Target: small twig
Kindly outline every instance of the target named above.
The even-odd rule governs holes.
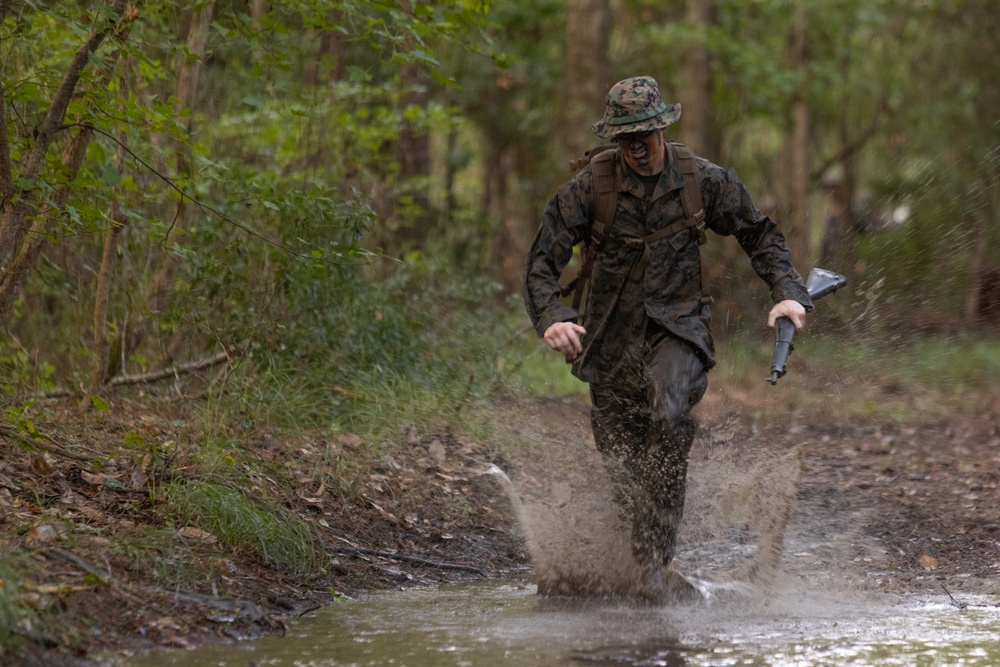
[[[231,360],[234,355],[229,351],[223,351],[213,356],[172,367],[137,375],[121,375],[111,378],[107,384],[113,386],[148,383],[168,378],[175,378],[180,374],[204,369]]]
[[[322,608],[324,605],[316,604],[315,603],[311,605],[295,611],[295,617],[302,617],[311,612]]]
[[[330,547],[327,551],[340,555],[367,555],[388,558],[393,560],[442,569],[465,571],[477,574],[484,577],[488,576],[482,570],[476,567],[427,559],[398,553],[358,547],[345,548],[341,547]]]
[[[944,591],[949,597],[952,604],[960,610],[964,610],[968,608],[968,604],[964,602],[957,601],[954,597],[942,583],[941,586]]]
[[[46,550],[46,554],[57,557],[75,566],[96,577],[103,582],[108,581],[109,573],[102,572],[93,564],[67,551],[53,547]]]

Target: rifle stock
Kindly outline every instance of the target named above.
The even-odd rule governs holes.
[[[776,337],[775,348],[771,368],[771,375],[766,380],[773,386],[786,372],[786,366],[787,358],[794,348],[792,342],[796,328],[788,317],[780,317],[776,323]],[[846,285],[846,278],[839,274],[815,267],[810,273],[807,281],[806,288],[812,300],[815,301],[836,291]]]

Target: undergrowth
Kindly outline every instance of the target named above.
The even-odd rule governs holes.
[[[756,396],[762,410],[786,410],[791,402],[797,410],[832,415],[878,417],[894,419],[941,416],[978,409],[984,400],[1000,395],[1000,340],[952,337],[917,336],[907,339],[883,340],[877,336],[835,335],[807,330],[795,336],[793,353],[789,356],[786,375],[772,388],[763,380],[769,373],[774,344],[769,330],[733,332],[718,343],[719,364],[712,374],[711,383],[716,386],[733,387]]]
[[[230,487],[203,481],[177,481],[166,486],[162,491],[164,519],[178,526],[192,526],[210,532],[226,547],[250,550],[264,563],[298,574],[305,574],[321,568],[324,555],[315,534],[296,514],[256,503],[237,490]]]

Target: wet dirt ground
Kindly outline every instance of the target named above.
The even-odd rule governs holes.
[[[341,595],[358,600],[369,592],[505,577],[529,567],[524,535],[498,481],[481,473],[491,462],[508,468],[521,484],[515,460],[526,452],[571,450],[590,444],[587,407],[576,401],[526,402],[508,398],[499,409],[525,449],[508,454],[450,433],[400,435],[407,451],[379,464],[349,503],[343,494],[305,492],[287,502],[325,534],[332,564],[327,573],[304,580],[261,565],[244,554],[186,538],[178,539],[171,556],[220,575],[168,588],[112,546],[117,535],[158,524],[144,492],[92,487],[81,474],[81,462],[52,451],[38,456],[9,446],[0,471],[0,542],[27,549],[43,567],[36,587],[78,639],[70,648],[57,637],[40,637],[26,657],[0,656],[0,664],[91,664],[102,656],[134,654],[158,647],[184,647],[284,632],[294,620]],[[740,487],[740,480],[782,470],[768,462],[785,460],[793,450],[802,472],[785,530],[777,584],[793,589],[800,584],[853,594],[916,596],[947,608],[988,604],[1000,591],[1000,412],[989,407],[954,418],[870,419],[816,415],[749,421],[744,405],[708,397],[701,409],[703,426],[692,453],[690,497],[678,557],[680,568],[694,576],[723,579],[751,560],[760,544],[752,522],[717,501],[722,480],[742,499],[767,490],[767,483]],[[73,431],[70,421],[40,425],[94,451],[144,420],[160,429],[160,418],[137,409],[128,423]],[[314,469],[318,447],[312,441],[280,442],[261,439],[258,455],[288,462],[303,471]],[[88,529],[48,540],[35,530],[55,513]],[[734,520],[715,524],[702,520],[711,514]],[[95,571],[105,583],[94,585]]]

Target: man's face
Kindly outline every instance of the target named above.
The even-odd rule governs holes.
[[[662,131],[658,129],[645,132],[628,133],[616,136],[616,140],[628,166],[639,175],[648,176],[656,175],[662,171],[664,166],[664,149]]]

